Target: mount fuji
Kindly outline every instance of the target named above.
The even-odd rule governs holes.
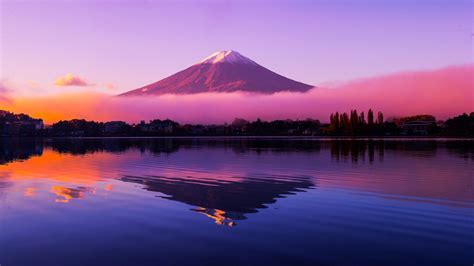
[[[143,96],[169,94],[191,94],[209,92],[219,92],[223,93],[240,91],[265,94],[269,94],[286,91],[293,92],[305,92],[313,88],[313,86],[292,80],[269,70],[250,59],[233,50],[215,52],[198,63],[166,78],[140,88],[121,94],[121,96]]]

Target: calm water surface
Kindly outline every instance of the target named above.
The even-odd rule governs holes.
[[[232,139],[103,139],[7,140],[0,140],[0,262],[2,266],[21,265],[372,265],[474,265],[474,187],[473,173],[474,151],[473,141],[422,140],[314,140],[264,139],[256,140]]]

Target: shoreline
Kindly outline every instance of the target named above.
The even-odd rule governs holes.
[[[329,140],[423,140],[446,141],[474,141],[474,137],[444,136],[443,137],[439,136],[93,136],[81,137],[77,136],[57,137],[45,136],[31,137],[32,136],[24,137],[18,137],[2,136],[0,139],[4,140],[13,139],[45,139],[43,140],[52,139],[199,139],[242,140],[320,140],[324,141]]]

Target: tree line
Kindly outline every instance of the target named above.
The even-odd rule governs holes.
[[[35,119],[23,114],[18,115],[4,111],[0,111],[0,136],[76,137],[141,136],[399,136],[404,135],[409,136],[416,135],[439,136],[461,136],[474,137],[474,112],[457,116],[449,119],[442,123],[436,120],[434,116],[428,115],[418,115],[393,119],[386,121],[382,112],[375,114],[373,110],[369,109],[366,114],[353,109],[350,113],[342,112],[331,113],[328,123],[323,124],[318,120],[311,119],[301,120],[283,120],[263,121],[259,119],[253,121],[237,118],[231,124],[211,125],[187,124],[183,125],[169,119],[162,120],[156,119],[147,122],[143,121],[137,124],[131,124],[121,121],[98,122],[81,119],[63,120],[55,123],[45,128],[41,119]]]
[[[335,112],[337,113],[331,113],[330,118],[330,122],[329,126],[326,131],[327,134],[332,135],[337,135],[341,136],[345,135],[349,135],[353,136],[358,135],[379,135],[391,131],[393,126],[396,126],[388,122],[384,122],[384,117],[382,112],[378,112],[375,119],[373,110],[369,109],[367,113],[367,120],[364,112],[357,113],[359,112],[355,110],[351,110],[349,114],[345,112],[343,113]]]

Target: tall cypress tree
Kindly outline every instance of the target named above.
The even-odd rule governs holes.
[[[359,116],[359,124],[361,125],[365,125],[366,123],[365,119],[365,115],[364,112],[361,112]]]
[[[358,122],[359,118],[358,117],[357,110],[355,109],[353,110],[351,110],[350,120],[351,126],[351,132],[354,136],[358,131]]]
[[[341,116],[342,119],[341,124],[343,125],[342,128],[343,133],[347,135],[351,133],[351,126],[349,117],[347,113],[345,111]]]
[[[369,108],[367,117],[368,121],[368,125],[371,126],[374,124],[374,118],[372,109],[370,109]]]
[[[384,123],[384,119],[383,114],[382,112],[378,112],[377,122],[380,126],[381,125]]]

